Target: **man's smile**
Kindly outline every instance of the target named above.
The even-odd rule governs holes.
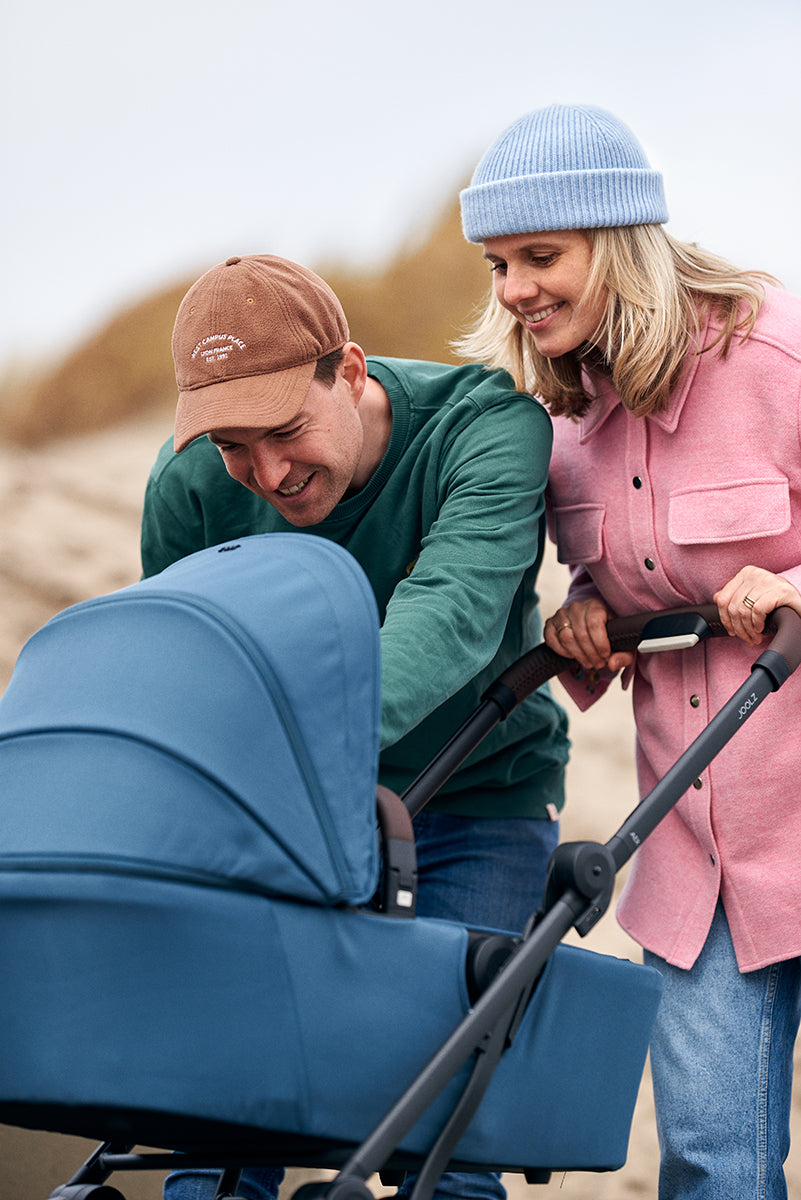
[[[286,496],[292,496],[298,494],[307,486],[313,476],[310,475],[294,485],[284,488],[278,488],[277,490],[279,495]]]

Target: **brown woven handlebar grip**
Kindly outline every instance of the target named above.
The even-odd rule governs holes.
[[[651,623],[666,618],[688,616],[699,616],[707,627],[706,636],[721,637],[728,634],[719,617],[717,606],[711,602],[609,619],[607,630],[612,652],[635,651]],[[549,679],[563,672],[579,668],[576,660],[558,654],[543,643],[530,651],[507,669],[496,682],[512,690],[517,704]],[[801,617],[791,609],[782,607],[769,614],[764,631],[773,638],[769,648],[784,659],[791,673],[801,664]]]
[[[496,682],[506,686],[513,692],[518,703],[552,677],[577,665],[574,659],[561,656],[543,643],[528,652],[505,670]]]
[[[794,672],[801,663],[801,617],[794,610],[787,607],[779,607],[772,613],[766,627],[775,626],[776,632],[770,644],[770,650],[780,655],[786,663],[790,673]]]
[[[659,618],[688,615],[697,615],[707,623],[711,636],[724,636],[726,631],[719,618],[717,607],[711,603],[688,606],[609,619],[607,632],[613,652],[634,651],[642,639],[643,632],[649,623]],[[500,676],[498,683],[503,684],[513,692],[518,703],[547,680],[565,671],[579,668],[576,660],[558,654],[543,643],[530,651],[513,664]]]

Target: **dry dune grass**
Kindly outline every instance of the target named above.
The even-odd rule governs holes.
[[[443,215],[426,239],[415,248],[403,253],[381,273],[365,278],[351,276],[333,264],[319,269],[338,294],[348,317],[352,337],[370,353],[390,356],[455,361],[449,350],[450,343],[463,329],[489,288],[491,275],[478,247],[467,245],[463,238],[458,207]]]
[[[21,446],[34,446],[67,436],[108,428],[136,413],[167,407],[172,401],[175,386],[170,347],[170,336],[176,310],[187,287],[180,283],[114,316],[106,326],[74,348],[61,362],[39,375],[30,373],[7,383],[0,392],[0,439]]]

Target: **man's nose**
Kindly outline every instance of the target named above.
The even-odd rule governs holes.
[[[276,490],[283,482],[289,468],[289,463],[285,453],[280,445],[263,440],[251,449],[251,474],[258,487],[265,492]]]

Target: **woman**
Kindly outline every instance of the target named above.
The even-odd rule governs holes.
[[[770,611],[782,604],[801,612],[801,303],[761,273],[739,271],[719,258],[668,236],[662,180],[627,127],[601,108],[556,105],[526,114],[506,129],[484,155],[461,199],[465,237],[482,245],[493,274],[493,294],[482,319],[458,347],[464,356],[510,370],[518,389],[537,393],[554,417],[554,447],[549,486],[549,529],[571,574],[570,594],[545,626],[548,645],[582,664],[581,677],[561,676],[581,709],[598,700],[616,670],[633,683],[639,784],[645,795],[748,675]],[[651,1053],[661,1150],[660,1198],[786,1197],[782,1165],[788,1150],[793,1051],[801,1001],[801,829],[797,727],[801,678],[792,677],[779,698],[758,710],[635,855],[617,916],[665,977],[665,992]],[[650,656],[611,653],[605,629],[608,616],[708,600],[712,596],[729,635],[684,651]]]

